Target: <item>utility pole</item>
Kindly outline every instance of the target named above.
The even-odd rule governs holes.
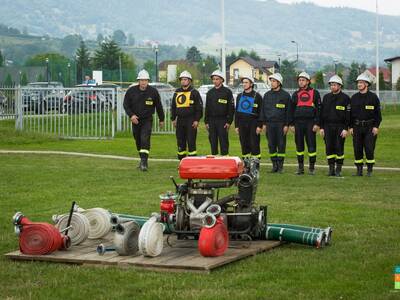
[[[225,35],[225,15],[224,0],[221,0],[221,34],[222,42],[221,61],[222,72],[224,76],[225,78],[226,76],[226,62]]]
[[[378,4],[378,0],[376,0],[376,92],[379,99],[379,77],[380,77],[379,72],[379,15]]]

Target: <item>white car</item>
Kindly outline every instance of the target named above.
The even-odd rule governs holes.
[[[269,91],[270,89],[270,88],[266,83],[262,82],[258,82],[254,83],[254,89],[263,97],[265,93]],[[235,100],[239,93],[243,92],[243,86],[244,85],[240,84],[234,89],[233,93]]]

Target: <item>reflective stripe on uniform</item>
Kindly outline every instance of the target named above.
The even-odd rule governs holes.
[[[193,152],[188,152],[188,154],[189,156],[194,155],[198,154],[197,153],[197,151],[191,151]]]
[[[250,158],[251,156],[250,152],[249,154],[244,154],[243,153],[242,158]]]
[[[270,153],[269,156],[271,157],[275,157],[279,154],[275,153]]]
[[[315,152],[310,153],[308,155],[309,157],[313,157],[317,155],[317,153]]]
[[[300,156],[304,156],[304,151],[302,152],[296,152],[296,155]]]
[[[343,155],[341,156],[337,156],[336,159],[344,159],[346,157]]]
[[[259,155],[252,155],[250,156],[256,158],[260,159],[261,158],[261,154],[257,154]]]
[[[374,164],[375,162],[375,160],[366,160],[366,163],[370,164]]]
[[[139,149],[139,153],[142,153],[149,154],[149,150],[145,149],[141,149],[140,151]]]
[[[362,164],[364,162],[363,159],[359,159],[361,160],[357,160],[353,161],[357,164],[361,164],[360,163]]]
[[[278,153],[277,156],[280,157],[286,157],[286,154],[284,153]]]
[[[187,153],[187,151],[181,151],[179,152],[178,150],[177,154],[180,155],[186,155]]]
[[[338,155],[335,154],[327,156],[328,161],[330,159],[337,158],[337,156]]]

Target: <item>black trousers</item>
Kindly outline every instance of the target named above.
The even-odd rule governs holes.
[[[257,120],[244,121],[240,120],[238,128],[239,128],[239,136],[242,152],[242,158],[250,157],[254,157],[261,158],[260,151],[260,135],[257,134],[256,131],[258,124]]]
[[[314,120],[302,120],[295,122],[295,136],[296,150],[297,158],[299,163],[304,163],[304,155],[305,145],[304,141],[306,142],[308,150],[309,160],[310,163],[316,163],[316,133],[312,130],[314,125]]]
[[[182,159],[188,155],[193,156],[197,155],[196,146],[197,129],[193,128],[192,125],[194,121],[194,117],[182,118],[178,117],[176,127],[176,135],[178,151],[177,156],[178,154],[178,159]]]
[[[344,149],[345,139],[340,136],[342,131],[344,130],[344,126],[339,124],[327,124],[324,129],[325,134],[324,139],[326,148],[326,152],[328,164],[335,164],[342,165],[344,160]]]
[[[285,124],[281,122],[272,122],[267,124],[267,129],[266,134],[268,142],[269,154],[272,161],[283,161],[285,156],[286,148],[286,136],[283,131]]]
[[[211,151],[212,155],[217,155],[219,154],[218,149],[218,144],[219,142],[221,153],[221,155],[228,155],[229,151],[229,145],[228,130],[224,127],[226,123],[226,119],[210,119],[208,123],[209,127],[209,139],[211,147]]]
[[[360,126],[354,126],[353,131],[353,143],[355,162],[356,165],[363,165],[364,161],[363,162],[364,152],[365,152],[366,159],[366,163],[371,165],[375,164],[374,153],[377,137],[372,134],[372,126],[368,126],[364,127]]]
[[[152,119],[150,118],[151,119],[140,120],[138,124],[132,124],[132,131],[134,139],[135,139],[137,151],[139,152],[140,157],[144,158],[148,157],[150,150],[150,141],[152,129]]]

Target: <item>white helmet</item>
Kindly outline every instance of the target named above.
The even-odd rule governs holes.
[[[302,72],[297,76],[298,80],[300,78],[305,78],[310,81],[311,79],[310,75],[307,73],[303,71],[304,72]]]
[[[225,81],[225,79],[223,75],[222,71],[219,70],[215,70],[210,76],[211,80],[213,76],[217,76],[221,78],[222,78],[223,81]]]
[[[254,84],[254,78],[250,76],[242,76],[240,80],[241,80],[241,82],[245,79],[247,79],[252,83]]]
[[[372,83],[370,77],[368,75],[364,73],[361,74],[357,77],[356,82],[360,81],[364,81],[368,83],[370,86]]]
[[[332,76],[329,80],[328,83],[329,84],[334,83],[341,84],[339,85],[343,86],[343,82],[341,78],[337,75]]]
[[[181,71],[181,75],[180,73],[179,79],[186,78],[190,79],[191,80],[192,80],[192,76],[188,71],[184,70],[182,73]]]
[[[138,73],[137,80],[150,80],[150,77],[148,72],[144,69],[142,70]]]
[[[270,76],[269,77],[270,81],[272,79],[278,80],[276,81],[280,82],[281,85],[283,85],[283,78],[281,74],[279,73],[275,73]]]

